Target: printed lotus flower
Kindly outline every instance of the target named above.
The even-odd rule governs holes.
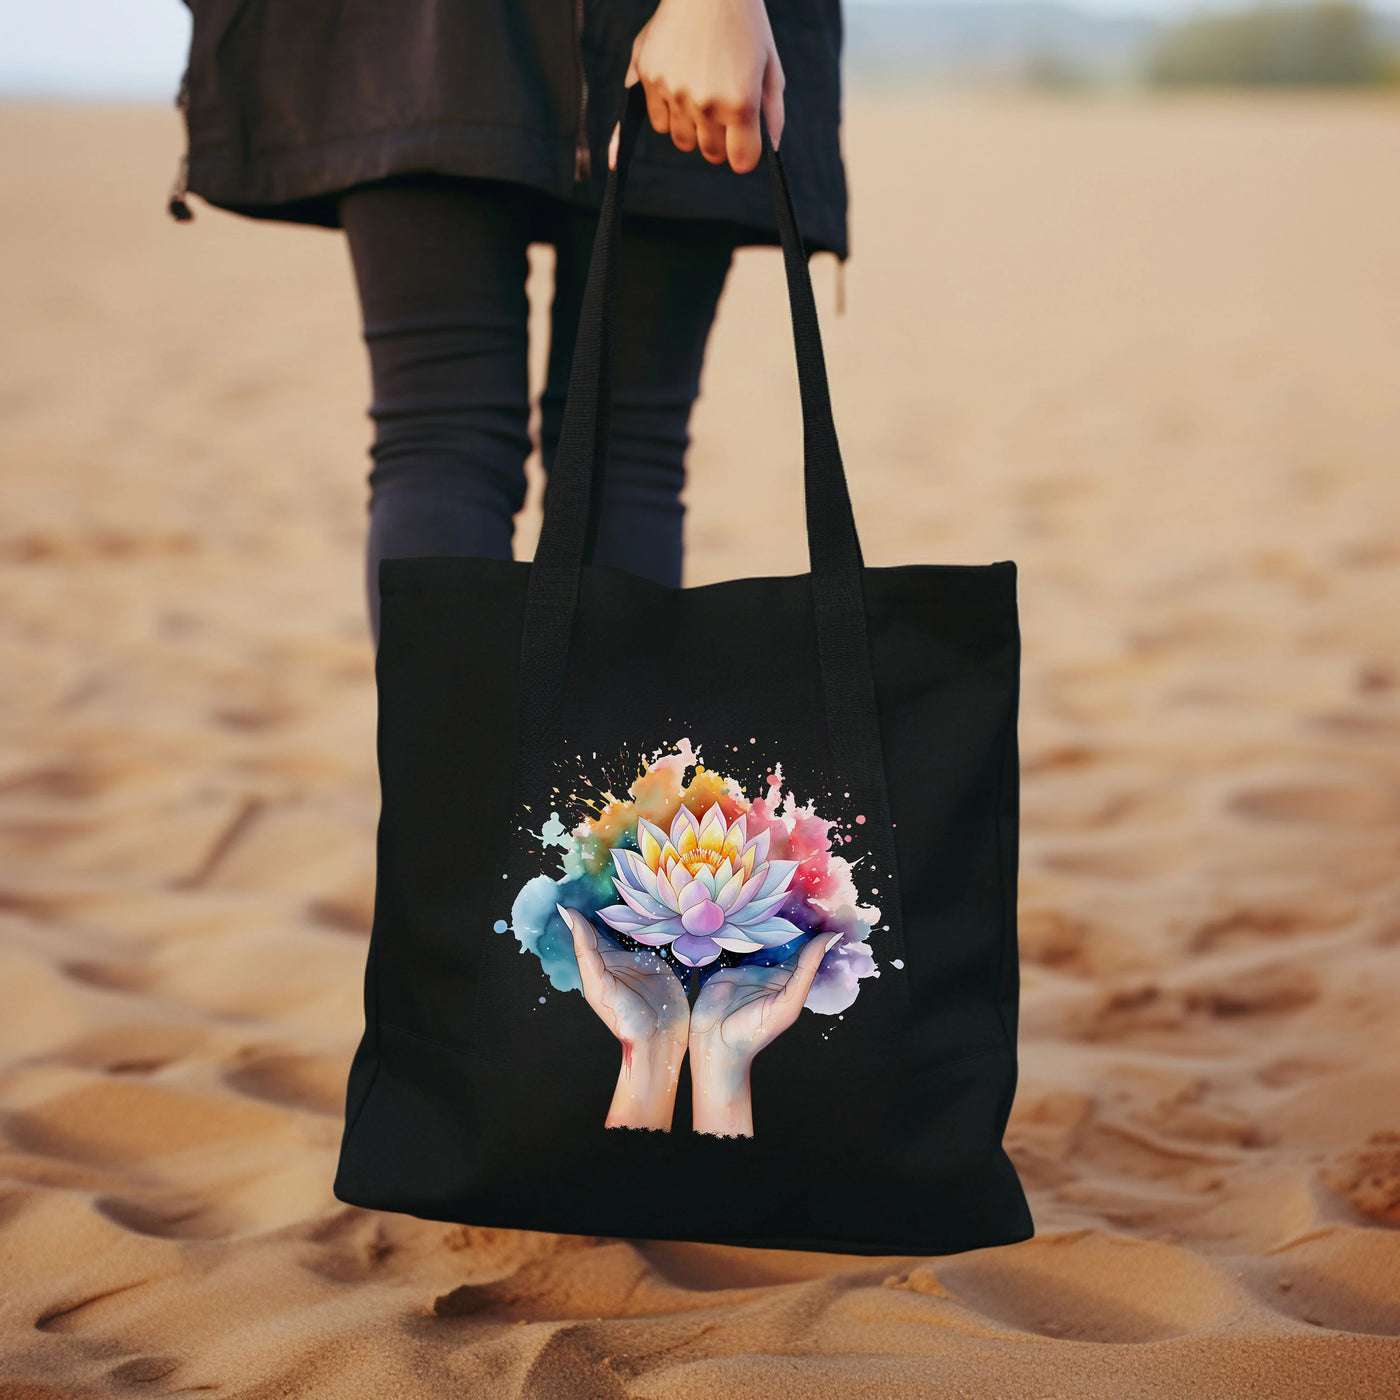
[[[636,834],[641,853],[616,848],[611,853],[617,870],[612,881],[624,903],[601,909],[598,916],[614,929],[645,945],[670,945],[678,961],[693,968],[713,962],[723,949],[745,954],[786,943],[804,931],[775,912],[788,897],[798,861],[768,860],[769,836],[767,829],[748,839],[743,813],[729,823],[716,803],[700,821],[683,805],[677,811],[669,833],[640,817]]]

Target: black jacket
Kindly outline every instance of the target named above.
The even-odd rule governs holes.
[[[261,217],[334,225],[338,222],[335,196],[349,187],[399,174],[424,172],[512,181],[595,208],[601,195],[608,139],[618,111],[632,42],[657,0],[189,0],[195,24],[183,93],[189,136],[188,188],[214,205]],[[838,0],[766,0],[787,83],[783,155],[804,237],[811,249],[846,254],[846,189],[839,144],[841,15]],[[776,239],[765,168],[744,177],[676,149],[669,139],[646,129],[632,167],[627,206],[647,214],[723,219],[747,226],[753,243]]]

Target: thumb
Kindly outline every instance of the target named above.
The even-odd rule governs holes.
[[[777,150],[780,144],[785,120],[783,92],[785,85],[785,78],[776,51],[771,51],[763,76],[761,102],[773,149]]]
[[[798,956],[797,964],[779,998],[781,1004],[794,1018],[804,1005],[818,970],[826,954],[842,938],[839,932],[831,935],[819,934],[809,938]]]
[[[575,910],[556,904],[556,909],[570,930],[582,981],[585,998],[591,1001],[595,990],[600,989],[603,981],[604,967],[598,948],[597,935],[590,922]]]
[[[639,58],[649,24],[639,31],[633,43],[624,83],[625,88],[633,87],[640,79]]]

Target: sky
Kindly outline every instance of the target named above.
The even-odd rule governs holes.
[[[190,27],[189,14],[181,0],[0,0],[0,93],[13,96],[119,97],[173,99],[183,68]]]
[[[96,98],[172,99],[182,71],[189,30],[189,14],[181,0],[0,0],[0,95]],[[1201,7],[1200,0],[1071,0],[1078,8],[1105,13],[1175,13]],[[850,8],[871,0],[844,0]],[[937,0],[903,0],[908,4],[933,3]]]

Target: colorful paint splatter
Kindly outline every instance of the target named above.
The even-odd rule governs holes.
[[[603,789],[572,828],[553,812],[537,834],[543,851],[559,850],[559,876],[543,873],[527,882],[515,897],[509,926],[523,948],[537,956],[551,984],[560,991],[580,990],[623,1045],[624,1080],[632,1071],[634,1046],[688,1035],[693,1074],[699,1075],[697,1040],[702,1025],[724,1026],[723,1055],[752,1040],[748,1056],[792,1023],[800,1009],[837,1017],[856,1001],[862,979],[879,974],[866,936],[881,915],[875,906],[861,903],[852,862],[837,852],[852,836],[785,789],[780,763],[765,773],[762,795],[750,798],[736,778],[706,766],[688,739],[641,760],[623,798]],[[609,1125],[669,1127],[669,1122],[633,1122],[615,1097]],[[745,1117],[717,1127],[703,1127],[698,1097],[695,1124],[701,1131],[751,1133]],[[747,1060],[731,1078],[747,1095]],[[713,1069],[715,1056],[706,1048],[706,1067]],[[671,1066],[678,1074],[683,1047]]]

